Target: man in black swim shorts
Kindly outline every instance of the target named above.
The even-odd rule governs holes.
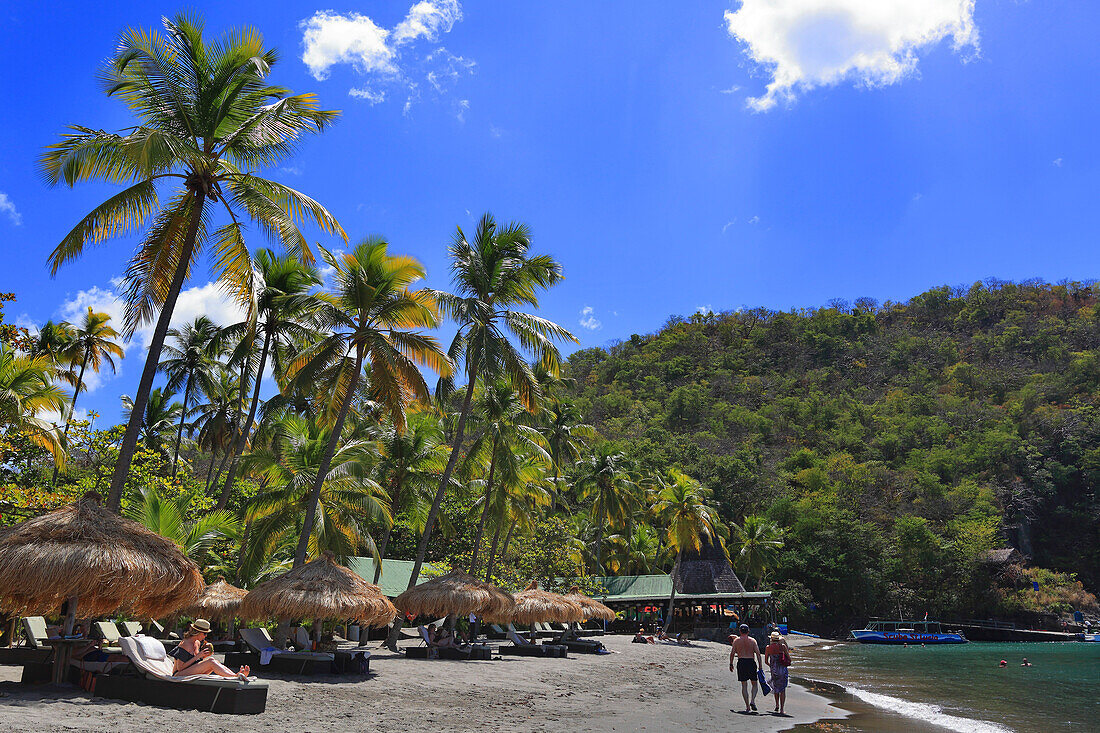
[[[737,678],[741,685],[746,714],[755,714],[756,708],[755,700],[758,693],[758,670],[762,665],[761,655],[757,642],[749,634],[749,627],[745,624],[741,624],[739,628],[739,636],[729,638],[732,645],[730,657],[730,671],[734,672],[736,666]],[[751,682],[751,699],[748,691]]]

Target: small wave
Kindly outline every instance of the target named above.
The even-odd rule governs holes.
[[[914,702],[854,687],[844,686],[845,691],[866,703],[912,718],[924,721],[960,733],[1011,733],[1011,729],[996,723],[951,715],[943,712],[939,706],[933,704]]]

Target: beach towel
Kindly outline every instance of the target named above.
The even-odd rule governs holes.
[[[758,679],[760,686],[762,692],[764,696],[771,694],[771,690],[765,678],[764,670],[758,670]]]

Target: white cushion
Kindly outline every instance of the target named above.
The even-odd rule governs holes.
[[[166,648],[160,640],[152,637],[141,635],[131,637],[135,642],[142,656],[147,659],[156,661],[165,660],[167,656]]]

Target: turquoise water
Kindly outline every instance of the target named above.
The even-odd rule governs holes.
[[[845,643],[798,650],[790,673],[794,676],[837,683],[868,709],[882,710],[892,719],[913,721],[914,727],[966,731],[1037,733],[1100,731],[1100,643],[976,643],[961,645],[902,647]],[[1026,668],[1019,666],[1024,656],[1034,665]],[[857,716],[849,730],[860,730]],[[1010,663],[1003,669],[997,665],[1002,658]]]

